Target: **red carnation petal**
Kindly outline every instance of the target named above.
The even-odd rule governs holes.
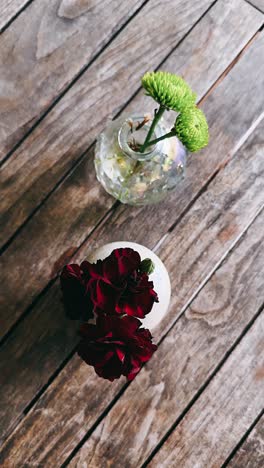
[[[104,364],[114,356],[114,351],[111,350],[105,354],[104,359]],[[99,366],[99,363],[98,364]]]
[[[85,324],[81,327],[83,339],[78,347],[78,354],[86,363],[94,366],[95,370],[98,375],[111,381],[123,375],[127,376],[128,380],[132,380],[137,375],[143,364],[148,361],[157,347],[152,344],[152,340],[151,333],[146,328],[140,328],[141,324],[140,320],[132,316],[124,316],[101,314],[97,320],[96,325],[89,325]]]
[[[153,339],[152,338],[151,332],[148,330],[150,329],[142,328],[138,330],[138,335],[140,335],[144,337],[144,339],[149,340]]]
[[[64,267],[61,273],[61,278],[65,279],[74,277],[80,280],[82,279],[81,273],[82,273],[80,266],[77,264],[69,264],[65,266]]]
[[[141,259],[139,253],[134,250],[130,248],[122,248],[118,249],[115,249],[112,253],[110,257],[116,258],[118,267],[119,275],[123,276],[127,276],[131,274],[133,271],[138,269],[140,265]]]
[[[130,316],[138,317],[140,318],[144,318],[146,314],[146,313],[141,306],[137,306],[129,304],[124,304],[122,308],[122,312]]]
[[[97,279],[103,278],[103,262],[100,260],[99,260],[95,263],[93,263],[93,264],[87,261],[83,261],[81,264],[81,267],[85,273],[89,274],[92,278]]]
[[[103,276],[105,280],[111,283],[117,284],[118,283],[123,280],[122,279],[119,273],[118,264],[115,258],[111,255],[110,256],[103,260]]]
[[[117,328],[118,326],[118,331],[126,336],[126,335],[130,335],[135,333],[141,325],[141,322],[136,317],[132,316],[125,316],[120,318],[117,318],[118,322],[116,322]]]
[[[99,376],[109,380],[112,381],[118,378],[122,375],[122,364],[116,355],[115,353],[108,361],[106,365],[102,366],[95,366],[95,370],[96,372]]]
[[[123,363],[125,359],[125,354],[123,350],[119,347],[116,348],[116,353],[120,361]]]
[[[133,380],[141,369],[142,366],[140,364],[137,359],[131,359],[131,365],[132,367],[130,371],[127,376],[127,378],[129,381]]]

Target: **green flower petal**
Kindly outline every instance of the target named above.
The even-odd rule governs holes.
[[[175,124],[175,130],[178,137],[185,146],[190,152],[195,152],[208,145],[209,139],[209,133],[208,126],[206,118],[204,114],[201,110],[195,107],[188,109],[180,114],[177,118]]]
[[[177,112],[182,112],[187,108],[194,105],[197,97],[195,93],[193,93],[191,89],[184,79],[177,75],[166,72],[158,71],[160,72],[147,72],[142,78],[142,87],[146,90],[146,94],[150,96],[161,105]]]

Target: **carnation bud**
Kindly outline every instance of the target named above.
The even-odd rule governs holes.
[[[149,275],[153,273],[155,268],[155,266],[151,259],[147,258],[142,261],[141,260],[140,267],[140,271]]]

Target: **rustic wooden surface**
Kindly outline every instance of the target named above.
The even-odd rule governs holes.
[[[264,13],[264,0],[249,0],[249,3],[256,7],[258,9],[262,12]]]
[[[231,460],[229,464],[230,468],[238,468],[242,466],[244,468],[262,468],[264,465],[264,416],[263,411],[260,419],[254,427],[254,428],[246,439],[245,441]]]
[[[116,31],[122,26],[143,2],[143,0],[134,1],[132,5],[129,1],[117,0],[90,1],[46,0],[34,0],[2,35],[0,48],[1,78],[1,86],[3,98],[0,115],[1,119],[0,134],[1,154],[3,158],[24,135],[34,123],[78,74],[102,48]]]
[[[258,218],[258,226],[250,226],[246,240],[231,254],[226,263],[218,269],[163,341],[159,349],[159,356],[154,357],[150,366],[145,367],[138,380],[133,383],[98,427],[87,443],[80,451],[72,466],[80,464],[86,459],[91,466],[99,466],[100,459],[103,466],[107,464],[108,457],[115,461],[115,466],[141,466],[153,449],[152,441],[161,439],[198,391],[203,382],[205,382],[248,323],[257,312],[264,299],[262,284],[258,275],[260,263],[256,264],[255,274],[251,271],[253,262],[263,262],[264,255],[259,255],[264,245],[264,233],[257,232],[264,220],[264,214]],[[243,279],[251,281],[250,287],[245,295]],[[203,360],[205,348],[209,356]],[[254,250],[254,259],[247,255]],[[175,370],[175,359],[178,364]],[[254,299],[259,296],[258,303]],[[241,276],[238,279],[237,270]],[[259,244],[258,249],[254,248]],[[140,394],[140,398],[135,397]]]
[[[19,13],[23,11],[23,6],[24,8],[29,1],[30,0],[1,0],[0,7],[0,32],[4,30]]]
[[[263,336],[264,332],[264,315],[262,314],[256,321],[219,372],[209,385],[183,420],[166,441],[149,466],[156,467],[186,466],[191,468],[195,466],[221,466],[236,442],[241,437],[248,426],[252,424],[264,406],[263,387],[263,382],[264,352]]]
[[[24,321],[20,323],[2,348],[3,354],[0,360],[3,364],[2,372],[5,372],[6,379],[2,394],[3,401],[2,428],[6,427],[3,421],[7,421],[10,426],[13,422],[10,414],[18,416],[26,405],[29,397],[33,397],[41,388],[45,381],[56,369],[61,359],[66,357],[72,346],[71,338],[76,345],[74,332],[64,318],[60,302],[60,294],[56,283],[42,298],[29,313]],[[186,179],[185,186],[176,191],[168,202],[149,210],[151,215],[148,219],[148,246],[153,248],[170,227],[172,222],[172,212],[175,220],[180,217],[196,193],[200,191],[208,177],[218,167],[223,148],[219,152],[219,146],[216,139],[216,146],[212,144],[203,157],[207,157],[206,173],[199,159],[199,155],[191,161],[195,165],[189,167],[190,177]],[[144,224],[146,224],[146,209],[138,210],[129,208],[129,215],[127,208],[121,206],[111,215],[111,234],[106,225],[89,237],[79,255],[79,259],[85,258],[88,249],[98,245],[98,234],[101,244],[121,237],[146,243]],[[85,172],[82,167],[68,179],[67,185],[74,191],[75,196],[69,196],[72,205],[68,207],[69,218],[63,222],[65,215],[55,218],[53,210],[48,210],[48,217],[43,214],[42,233],[49,232],[49,226],[53,218],[57,219],[58,232],[62,232],[61,222],[66,230],[65,243],[68,237],[67,222],[72,224],[75,230],[71,232],[71,240],[75,232],[78,237],[82,231],[81,226],[77,225],[74,217],[76,212],[80,215],[83,209],[80,201],[85,196],[86,184]],[[33,227],[28,230],[27,245],[23,240],[23,247],[15,250],[13,258],[17,265],[17,254],[21,253],[21,275],[23,265],[27,270],[27,274],[30,275],[31,261],[35,262],[32,268],[32,281],[27,283],[28,288],[35,280],[36,267],[41,268],[41,281],[49,264],[40,264],[41,257],[39,253],[40,249],[47,254],[49,245],[46,235],[44,244],[41,236],[36,235],[36,248],[34,248]],[[246,54],[239,67],[234,68],[230,74],[230,80],[224,80],[219,88],[219,93],[214,92],[211,98],[215,94],[229,116],[233,106],[233,113],[238,112],[235,106],[236,98],[234,91],[243,77],[250,81]],[[262,179],[258,179],[251,203],[252,209],[258,209],[263,201],[262,192],[258,186]],[[241,125],[237,123],[233,131],[234,141],[230,140],[226,146],[226,154],[236,146],[243,130]],[[7,390],[17,393],[16,406],[12,406],[7,409],[5,397]],[[10,308],[14,307],[11,288],[5,281],[6,301]],[[53,221],[53,230],[50,234],[50,244],[55,257],[55,247],[65,249],[64,243],[53,245],[54,240],[55,225]],[[25,361],[31,363],[27,376],[24,375]],[[10,371],[10,366],[5,365],[11,359],[17,372]],[[137,232],[135,232],[133,219],[136,215],[139,223]],[[206,110],[208,117],[210,109],[213,117],[213,109],[216,104],[212,103]],[[39,318],[45,314],[45,331]],[[88,163],[91,167],[88,173],[95,177],[92,169],[92,158]],[[62,195],[54,201],[59,200],[59,207],[65,200]],[[248,214],[241,209],[241,215],[248,221]],[[261,49],[256,41],[254,48],[258,53]],[[86,213],[87,223],[92,214],[91,210]],[[260,156],[258,161],[260,171],[263,160]],[[249,186],[253,191],[253,186],[248,178]],[[94,186],[99,189],[99,185],[94,180]],[[106,202],[111,198],[107,197],[101,200]],[[38,365],[44,359],[45,366]],[[248,177],[246,170],[241,176]],[[161,224],[157,227],[159,219],[163,219]],[[259,100],[255,99],[258,111]],[[10,290],[9,303],[6,297]],[[210,211],[211,215],[215,217],[215,211]],[[7,276],[12,282],[12,274]],[[26,346],[20,346],[21,340]],[[21,290],[17,294],[23,293],[21,284]],[[21,393],[21,384],[24,388]],[[193,175],[196,171],[195,181]],[[11,252],[11,247],[6,253]],[[36,264],[39,257],[39,265]],[[16,385],[20,380],[20,386]],[[63,257],[62,262],[67,260]],[[25,298],[29,300],[26,293]]]
[[[53,109],[17,151],[8,160],[2,171],[3,185],[6,189],[1,205],[2,224],[6,226],[2,232],[0,244],[5,243],[14,232],[47,195],[95,140],[97,134],[105,125],[107,118],[115,115],[126,103],[138,89],[140,76],[148,69],[144,53],[149,55],[153,45],[151,63],[153,67],[157,67],[183,37],[193,24],[210,4],[209,0],[198,1],[195,8],[182,8],[183,0],[168,2],[168,8],[170,12],[170,28],[176,27],[177,34],[170,35],[170,30],[161,27],[165,19],[165,13],[161,2],[151,0],[142,9],[74,85],[59,103]],[[253,17],[250,21],[251,36],[259,26],[263,16],[254,11]],[[157,18],[160,30],[153,44],[153,23]],[[129,49],[137,64],[136,69],[128,54]],[[129,82],[129,87],[116,85],[120,79],[121,83]],[[244,33],[243,38],[251,37]],[[87,129],[87,122],[89,122],[89,133]],[[100,81],[100,87],[95,86]],[[215,79],[220,75],[216,74]]]
[[[0,4],[0,66],[1,70],[0,93],[1,217],[0,243],[2,247],[0,375],[0,467],[36,466],[55,467],[65,465],[82,467],[121,466],[219,467],[224,464],[238,468],[262,466],[263,448],[260,412],[264,405],[263,341],[264,185],[264,36],[262,28],[264,18],[257,0],[141,1],[55,0],[9,1]],[[120,239],[140,242],[155,250],[163,260],[170,274],[173,294],[169,312],[154,335],[160,346],[153,358],[129,386],[124,379],[111,384],[101,379],[75,355],[76,329],[64,317],[57,277],[61,267],[70,260],[80,261],[99,244]],[[95,179],[93,164],[94,139],[109,117],[141,109],[154,109],[152,104],[139,88],[139,78],[146,70],[159,68],[183,75],[197,92],[199,101],[209,121],[211,140],[208,148],[189,159],[186,178],[163,204],[146,208],[132,208],[121,205],[106,194]]]
[[[92,159],[92,150],[88,155],[63,182],[35,215],[29,221],[2,256],[1,265],[6,272],[3,281],[3,300],[8,306],[3,313],[3,321],[0,336],[4,334],[38,294],[57,273],[59,269],[72,255],[114,203],[113,199],[107,196],[100,187],[95,178]],[[191,175],[193,166],[191,166],[186,182],[189,186],[190,193],[182,183],[181,187],[184,191],[180,208],[184,209],[217,169],[229,152],[235,151],[247,129],[260,117],[263,107],[260,97],[264,84],[264,66],[261,62],[263,53],[264,35],[260,33],[233,71],[209,97],[204,106],[210,124],[212,137],[210,146],[189,162],[196,165],[194,172],[195,178]],[[166,203],[167,217],[162,206],[162,220],[166,222],[161,232],[161,222],[157,223],[160,218],[161,209],[155,207],[144,212],[155,212],[155,216],[148,216],[149,221],[154,227],[158,241],[170,226],[173,220],[170,206]],[[13,287],[26,268],[28,281],[20,285],[14,302]],[[258,64],[253,78],[257,77],[256,85],[252,87],[252,63]],[[238,117],[247,106],[247,120]],[[224,121],[228,118],[228,132],[226,132]],[[217,116],[215,114],[215,106],[219,106]],[[201,164],[206,158],[207,164]],[[174,211],[175,196],[172,205]],[[129,210],[132,214],[136,210]],[[47,259],[44,263],[43,256]]]
[[[105,123],[105,118],[118,107],[121,99],[123,103],[131,96],[131,89],[123,89],[124,95],[120,96],[120,91],[115,87],[115,82],[108,79],[103,84],[104,93],[109,93],[111,100],[106,107],[102,107],[101,101],[97,104],[101,108],[95,109],[96,102],[85,110],[86,118],[82,120],[78,119],[78,127],[72,135],[68,130],[76,116],[76,108],[72,104],[67,105],[70,91],[46,118],[14,153],[2,168],[0,181],[3,186],[3,194],[0,204],[0,221],[3,226],[0,235],[0,245],[5,244],[20,226],[30,215],[54,187],[55,182],[67,172],[84,149],[90,145]],[[220,1],[203,18],[163,65],[168,70],[183,75],[196,91],[200,99],[239,53],[262,24],[262,15],[252,9],[247,3]],[[91,93],[90,99],[94,99],[95,89],[89,90],[88,82],[95,82],[102,69],[110,68],[113,54],[118,55],[118,60],[115,64],[115,71],[122,74],[129,71],[129,58],[123,41],[128,42],[127,29],[122,33],[127,35],[122,39],[121,34],[113,43],[112,48],[108,48],[102,56],[85,74],[82,79],[87,92]],[[148,13],[147,19],[142,18],[146,32],[152,30],[153,16]],[[142,96],[132,101],[134,105],[150,108],[149,99],[143,100]],[[79,150],[81,131],[86,145]],[[78,90],[78,81],[72,90],[75,101]],[[145,46],[146,38],[138,36],[138,42]],[[93,122],[87,135],[87,119]],[[145,71],[146,64],[142,62],[141,73]],[[64,128],[60,127],[60,138],[57,132],[59,122]],[[133,49],[134,56],[140,53],[140,46],[138,51]],[[130,49],[133,41],[132,37],[127,47]],[[96,112],[100,121],[94,120]],[[223,54],[220,61],[218,53]],[[200,73],[205,78],[200,80]],[[137,16],[131,24],[138,20]],[[68,110],[65,114],[65,104]],[[130,111],[130,105],[125,110]],[[74,144],[74,151],[70,149]],[[223,36],[223,23],[225,32]],[[102,93],[101,87],[98,92]]]
[[[168,327],[172,325],[176,317],[188,302],[194,289],[197,290],[211,271],[223,258],[231,247],[252,222],[246,215],[245,207],[250,205],[252,216],[256,216],[264,201],[264,197],[261,191],[261,178],[264,172],[264,161],[254,149],[263,147],[263,128],[259,128],[258,135],[253,135],[247,145],[216,179],[209,193],[205,193],[200,199],[199,207],[195,205],[174,232],[177,237],[173,237],[173,245],[180,245],[179,258],[172,252],[167,252],[171,242],[167,242],[159,254],[169,267],[174,281],[172,285],[177,294],[173,299],[172,311],[163,323],[156,338],[160,338]],[[86,409],[87,402],[84,397],[89,387],[90,405],[98,409],[98,391],[92,391],[89,381],[86,367],[76,358],[73,371],[71,361],[65,368],[64,374],[55,381],[44,397],[40,399],[36,407],[28,415],[9,441],[8,447],[12,446],[12,440],[15,441],[15,449],[23,460],[30,446],[31,451],[39,453],[38,462],[57,463],[53,457],[63,456],[69,443],[69,451],[72,447],[73,439],[77,442],[82,438],[85,423],[87,431],[94,421],[94,415],[90,410],[84,424],[82,416]],[[38,369],[43,358],[38,343],[35,347],[36,356],[32,353],[24,352],[16,365],[12,356],[17,356],[17,350],[9,346],[9,354],[1,357],[2,362],[12,361],[11,367],[15,366],[15,380],[13,376],[13,385],[2,389],[1,398],[5,401],[5,391],[16,393],[17,383],[20,382],[19,388],[23,388],[23,394],[29,391],[31,377],[22,376],[24,359],[32,361],[31,367],[36,363],[33,371],[39,378],[43,377]],[[52,427],[44,422],[52,414],[54,424],[62,425],[64,417],[63,407],[69,408],[73,389],[68,387],[68,374],[80,385],[75,396],[75,404],[68,412],[67,426],[61,429],[58,438],[51,433]],[[247,321],[254,312],[249,306],[259,307],[264,299],[262,292],[256,302],[255,297],[261,284],[260,279],[252,276],[252,289],[252,294],[245,290],[241,298],[244,304]],[[243,197],[236,197],[235,186],[232,194],[227,190],[223,190],[223,186],[227,188],[232,184],[237,176],[239,165],[241,169],[241,175],[245,181],[240,180],[237,185],[238,190],[243,190]],[[256,273],[261,268],[263,253],[261,249],[261,238],[263,231],[257,230],[260,245],[254,256],[254,261],[257,260]],[[219,220],[216,226],[214,222],[215,213],[211,209],[215,199],[219,201]],[[233,322],[228,324],[234,332],[244,325],[242,316],[234,318],[238,327],[232,329]],[[197,259],[202,250],[207,253],[206,260],[199,264]],[[257,164],[253,173],[248,172],[252,161],[257,155]],[[26,325],[26,330],[34,330],[39,320],[39,315],[35,322]],[[185,237],[185,233],[194,230],[194,238],[197,242]],[[46,447],[51,445],[57,449],[46,454]],[[16,401],[23,403],[25,396],[16,395]],[[234,301],[242,291],[233,290]],[[32,440],[32,433],[40,434],[40,438]],[[109,398],[106,388],[104,389],[105,403]],[[250,190],[253,180],[255,185],[254,195]],[[208,211],[208,217],[204,220],[200,215]],[[229,230],[230,221],[237,228]],[[59,338],[54,334],[54,344],[53,349]],[[14,340],[13,344],[21,342],[21,337]],[[8,416],[14,415],[14,409],[10,409]],[[20,435],[22,434],[23,450],[20,444]],[[184,254],[185,262],[181,261],[180,254]],[[205,227],[209,225],[213,226],[210,232]],[[53,312],[53,316],[58,306],[57,300]],[[146,392],[147,397],[153,396],[152,392]],[[74,427],[74,436],[68,428]],[[41,311],[42,315],[48,307],[44,307]],[[94,375],[92,371],[90,377],[94,382]],[[54,360],[54,350],[50,360]],[[182,284],[182,289],[179,295],[179,289]],[[29,337],[22,340],[28,342]],[[234,269],[238,264],[234,262]],[[117,385],[116,391],[121,388]],[[99,235],[104,240],[104,235]],[[222,210],[226,206],[226,212]],[[238,283],[240,289],[242,284]]]

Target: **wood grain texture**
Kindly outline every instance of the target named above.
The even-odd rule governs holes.
[[[6,273],[3,281],[2,316],[2,327],[0,335],[4,334],[47,283],[70,258],[102,216],[113,204],[113,199],[106,195],[95,180],[92,158],[88,156],[58,188],[41,209],[29,222],[2,256],[1,265]],[[211,145],[190,160],[186,180],[166,203],[143,210],[127,209],[126,216],[136,217],[144,242],[146,222],[151,233],[151,246],[154,239],[158,240],[166,233],[172,222],[185,210],[188,205],[230,152],[234,151],[246,132],[259,116],[262,110],[262,103],[260,97],[264,84],[264,75],[261,60],[264,35],[260,34],[241,60],[213,94],[209,97],[204,109],[209,121],[211,133]],[[21,285],[19,279],[27,271],[26,281]],[[251,104],[245,116],[244,110],[250,98]],[[253,80],[257,80],[254,88],[249,85]],[[128,237],[119,230],[119,236]],[[140,219],[144,220],[141,224]]]
[[[186,468],[197,468],[221,466],[227,456],[259,414],[264,404],[264,378],[263,373],[264,363],[264,313],[257,320],[216,376],[187,415],[167,440],[149,465],[151,468],[160,467],[180,466]]]
[[[64,264],[68,262],[80,244],[96,225],[105,213],[112,205],[112,201],[109,197],[95,180],[92,157],[88,158],[88,163],[84,170],[83,165],[75,169],[76,178],[73,182],[72,176],[66,180],[63,187],[63,191],[59,190],[55,192],[51,203],[42,208],[37,215],[6,252],[2,256],[0,261],[1,267],[9,265],[9,272],[16,284],[21,286],[25,294],[23,300],[21,293],[10,287],[9,291],[2,289],[1,302],[1,314],[2,332],[7,331],[9,327],[27,306],[29,306],[38,293],[58,272]],[[21,284],[21,276],[25,277],[25,281]],[[61,245],[62,249],[58,251],[58,245]],[[14,249],[16,243],[18,249]],[[14,261],[15,265],[11,266]]]
[[[241,447],[232,459],[228,466],[230,468],[263,468],[264,464],[264,415],[258,422]],[[263,376],[263,369],[262,374]]]
[[[155,335],[156,341],[171,326],[183,307],[189,300],[194,292],[224,255],[247,225],[249,219],[260,204],[264,202],[261,186],[264,161],[259,157],[264,145],[264,128],[260,128],[251,139],[246,146],[215,180],[210,190],[197,201],[189,215],[184,218],[160,254],[170,272],[174,294],[171,306],[171,311]],[[93,371],[82,363],[78,358],[74,357],[18,427],[8,440],[3,451],[2,460],[13,459],[19,464],[24,457],[29,461],[56,466],[70,454],[73,448],[90,428],[98,416],[110,402],[109,390],[113,387],[103,387],[104,397],[98,403],[98,394],[101,394],[101,381],[96,378]],[[59,360],[59,351],[56,358],[54,351],[50,355],[49,350],[52,346],[52,331],[46,330],[46,336],[41,327],[41,317],[44,313],[56,320],[55,315],[60,308],[59,299],[51,300],[48,295],[41,301],[32,323],[32,316],[27,318],[17,334],[13,335],[13,342],[7,343],[0,356],[0,362],[9,362],[0,371],[5,371],[6,383],[1,390],[1,421],[7,425],[17,417],[19,408],[14,411],[8,404],[10,393],[14,397],[21,411],[31,392],[36,391],[36,385],[47,378],[47,370],[56,364],[55,359]],[[251,247],[243,247],[245,259],[243,264],[240,255],[232,258],[233,270],[230,272],[230,260],[227,267],[234,288],[233,293],[228,289],[224,298],[222,294],[215,298],[215,304],[219,303],[219,309],[224,302],[231,322],[227,321],[225,330],[231,342],[243,328],[261,302],[263,294],[258,288],[260,279],[257,274],[263,259],[262,238],[264,233],[259,228],[254,243],[259,246],[254,251],[253,258],[247,255]],[[159,381],[155,381],[154,389],[144,393],[145,398],[152,398],[159,387]],[[209,339],[210,346],[219,345],[222,351],[228,341],[214,342],[214,339]],[[26,340],[26,330],[34,330],[35,342]],[[241,278],[246,282],[250,276],[252,289],[245,291]],[[197,367],[206,343],[201,342],[201,348],[197,350]],[[245,309],[242,315],[232,314],[232,308],[240,308],[241,304]],[[192,330],[201,323],[195,320],[190,331],[186,331],[185,337],[192,337]],[[89,413],[85,409],[87,405],[87,394],[89,394],[89,405],[93,406],[94,411]],[[25,342],[30,348],[29,352],[18,347],[21,342]],[[147,446],[151,449],[151,432],[146,433]],[[71,381],[78,382],[78,392],[72,390]],[[212,353],[209,370],[213,368],[216,355]],[[63,327],[60,340],[67,347],[67,337],[63,337]],[[213,337],[219,333],[219,326],[212,328]],[[31,364],[26,371],[23,365],[25,361]],[[44,363],[46,359],[45,369],[39,366],[39,362]],[[249,271],[252,263],[256,265],[254,271]],[[135,452],[142,455],[136,443]],[[219,313],[224,325],[224,313]],[[237,269],[241,275],[236,281]],[[153,376],[159,379],[159,375],[154,371]],[[208,317],[214,320],[214,315],[209,313]],[[174,352],[168,340],[170,352]],[[67,412],[66,425],[64,408]],[[146,400],[139,398],[143,405]],[[94,387],[94,379],[99,385]],[[74,404],[70,404],[74,394]],[[42,433],[37,438],[32,435]],[[221,280],[227,277],[225,272]],[[120,416],[126,414],[121,410]],[[12,367],[12,373],[7,371]],[[163,425],[158,430],[165,429]],[[54,427],[59,428],[54,433]],[[232,193],[229,189],[233,185]],[[199,347],[199,340],[195,346]],[[114,425],[116,431],[120,430]]]
[[[4,397],[1,413],[2,428],[1,435],[12,428],[24,407],[41,388],[60,363],[68,354],[77,342],[70,324],[66,325],[60,299],[60,293],[56,284],[38,305],[26,320],[20,324],[3,349],[2,358],[3,365],[1,371],[5,377],[5,384],[2,388]],[[77,247],[78,242],[74,245],[75,238],[74,232],[78,235],[87,235],[91,222],[95,223],[102,214],[100,207],[93,202],[99,197],[101,206],[109,208],[113,200],[100,190],[98,184],[95,180],[91,152],[86,161],[76,169],[68,187],[64,182],[62,193],[52,201],[52,211],[48,210],[48,218],[42,210],[38,222],[33,224],[28,232],[31,245],[33,232],[36,228],[38,233],[35,237],[37,241],[36,250],[26,247],[27,253],[24,257],[23,251],[25,247],[18,247],[23,264],[31,249],[34,265],[33,270],[40,268],[39,280],[48,265],[39,262],[40,245],[45,238],[42,253],[44,258],[47,254],[49,242],[55,243],[51,253],[54,259],[50,269],[50,275],[53,276],[63,264],[69,261]],[[202,27],[211,31],[208,35],[216,47],[209,46],[203,49],[203,53],[198,47],[192,55],[194,60],[197,53],[200,58],[200,78],[204,74],[203,87],[200,86],[200,96],[203,95],[234,55],[233,41],[227,41],[225,57],[222,65],[218,58],[217,46],[219,39],[219,33],[214,32],[217,27],[218,15],[216,10],[210,21],[202,21]],[[182,44],[166,63],[173,72],[180,61]],[[194,51],[194,45],[201,34],[201,24],[191,32],[192,40],[187,37],[190,50]],[[10,393],[14,395],[16,400],[16,405],[7,405]],[[10,367],[6,368],[5,363],[11,359],[14,372],[10,373]],[[196,70],[194,70],[193,77],[194,84],[198,83]],[[170,224],[171,220],[169,216],[164,226],[165,231]],[[14,293],[11,293],[9,307],[13,301]],[[137,101],[139,106],[143,99],[142,94]],[[53,226],[53,222],[57,223],[58,231]],[[67,238],[73,243],[67,246]],[[230,39],[234,36],[230,29]],[[21,275],[18,271],[17,282]],[[63,247],[63,251],[59,250],[59,245]],[[52,344],[53,338],[57,342]],[[218,27],[223,27],[221,22]],[[52,325],[48,326],[49,320]]]
[[[28,0],[1,0],[0,5],[0,31],[2,31],[5,26],[15,17],[28,2]]]
[[[59,375],[60,387],[51,385],[49,393],[45,394],[38,402],[33,418],[29,419],[18,434],[19,438],[15,447],[11,439],[3,446],[0,452],[0,465],[6,467],[29,466],[59,467],[75,447],[77,439],[85,436],[87,427],[87,419],[91,424],[97,420],[98,415],[121,389],[125,382],[123,378],[111,384],[107,381],[102,381],[94,372],[92,368],[88,369],[87,365],[81,362],[76,354],[70,362]],[[81,412],[74,409],[79,406],[80,401],[85,402]],[[46,426],[42,426],[44,419]],[[58,445],[60,449],[56,450]]]
[[[108,223],[85,243],[83,248],[75,259],[79,261],[86,257],[89,250],[110,240],[126,239],[141,242],[152,248],[167,231],[173,221],[180,217],[190,202],[217,167],[219,163],[228,152],[232,152],[247,129],[243,123],[245,115],[238,110],[236,87],[246,79],[249,83],[255,71],[248,62],[252,56],[252,50],[259,51],[259,46],[256,42],[242,60],[220,86],[219,91],[215,90],[205,113],[211,114],[214,131],[215,146],[212,139],[210,148],[204,152],[204,158],[199,159],[199,155],[191,159],[186,180],[167,202],[155,207],[139,210],[121,206],[109,220],[111,231]],[[13,252],[14,273],[7,259],[5,270],[10,282],[17,274],[17,282],[26,272],[30,283],[21,285],[16,294],[21,294],[21,287],[32,288],[31,293],[41,282],[50,267],[47,277],[55,272],[71,258],[76,248],[68,242],[79,241],[81,235],[81,242],[90,229],[91,215],[99,218],[102,205],[106,208],[109,198],[104,198],[104,194],[90,177],[94,178],[91,159],[88,158],[88,165],[86,170],[86,162],[65,182],[63,192],[58,191],[52,205],[47,211],[41,209],[41,216],[36,216],[37,224],[32,222],[31,227],[25,237],[20,237],[21,242]],[[28,403],[41,388],[67,355],[74,343],[61,324],[62,311],[57,284],[41,300],[4,346],[1,361],[6,364],[11,359],[16,372],[10,374],[9,366],[3,365],[2,372],[6,372],[6,384],[9,391],[5,391],[3,385],[3,403],[1,410],[3,434],[12,426]],[[230,124],[236,115],[236,125],[233,129],[233,136],[220,146],[221,136],[224,132],[224,124],[221,120],[214,122],[215,116],[214,109],[222,107],[225,114],[225,125],[227,125],[227,116],[230,116]],[[236,230],[229,228],[233,217],[224,220],[221,228],[223,232],[219,246],[220,257],[226,247],[225,240],[233,241],[237,234]],[[256,186],[255,196],[246,200],[254,213],[263,201],[262,197],[263,191],[258,185],[258,179],[253,186],[248,178],[250,191]],[[6,281],[3,291],[9,287],[8,310],[14,314],[19,306],[14,307],[14,298],[15,282],[11,288]],[[259,101],[255,99],[252,91],[251,105],[249,119],[255,120],[259,112]],[[43,314],[47,314],[51,319],[51,326],[43,329],[41,319]],[[48,242],[53,243],[50,258],[55,257],[56,263],[49,266],[46,259],[49,251]],[[7,404],[5,397],[15,392],[17,400],[16,406]],[[56,259],[60,244],[64,247],[64,255]],[[86,191],[90,180],[90,186],[94,186],[93,197]],[[23,301],[28,301],[29,288],[24,291]],[[253,152],[257,151],[257,146],[264,142],[258,137]],[[245,227],[245,217],[240,222],[238,205],[238,223]],[[79,211],[82,205],[86,207],[82,218]],[[61,329],[59,342],[55,331]],[[28,330],[32,330],[30,343],[28,340]],[[17,348],[16,341],[26,345]],[[252,171],[246,167],[244,174],[247,180],[247,171]],[[69,200],[69,205],[65,208],[65,200]],[[46,363],[42,366],[38,366],[38,361]],[[258,164],[262,163],[263,159],[259,157]],[[58,231],[52,225],[55,221]],[[48,350],[56,350],[51,355]],[[30,363],[30,367],[25,367],[25,363]],[[217,137],[217,128],[221,133]],[[149,234],[146,240],[146,228]],[[199,251],[193,257],[199,257]],[[225,229],[230,234],[225,236]],[[241,214],[245,213],[243,205]],[[261,165],[257,170],[261,173]],[[57,342],[52,344],[53,338]],[[202,164],[205,159],[207,164]],[[49,233],[52,226],[53,232]],[[25,368],[27,375],[25,379]]]
[[[264,0],[249,0],[249,3],[256,7],[257,8],[264,13]]]
[[[153,10],[145,12],[145,7],[142,11],[104,53],[73,88],[5,164],[0,175],[0,182],[3,188],[3,195],[0,203],[1,223],[3,227],[0,234],[0,245],[4,244],[52,189],[59,178],[63,176],[91,143],[106,122],[107,115],[115,113],[118,108],[128,100],[139,85],[139,79],[149,65],[144,59],[144,53],[149,54],[150,41],[153,41],[153,25],[155,14],[159,14],[159,8],[154,6]],[[239,0],[220,0],[186,38],[173,55],[163,66],[168,70],[182,74],[198,93],[199,99],[213,85],[215,81],[245,45],[263,22],[264,16],[246,3]],[[175,29],[174,44],[170,39],[170,47],[174,46],[183,33],[181,24],[191,25],[191,19],[186,17],[185,9],[176,14],[178,19],[175,24],[175,13],[171,13],[171,20]],[[135,102],[134,107],[153,110],[152,99],[143,99]],[[155,49],[157,55],[151,65],[156,67],[167,52],[158,44]],[[149,37],[149,41],[139,33],[143,23],[145,32]],[[168,33],[161,30],[158,35],[166,42]],[[91,83],[103,82],[101,87],[91,87]],[[197,17],[197,11],[193,12],[193,22]],[[114,67],[115,74],[111,77],[110,73]],[[122,89],[118,88],[118,83],[122,83]],[[136,58],[131,63],[131,55]],[[188,11],[193,11],[193,4]],[[125,87],[123,83],[130,83]],[[74,131],[70,130],[74,124]],[[135,35],[137,39],[135,46]]]
[[[50,106],[54,100],[67,86],[80,71],[98,52],[112,36],[143,2],[143,0],[137,0],[132,4],[127,1],[118,0],[88,1],[73,0],[69,3],[64,0],[35,0],[1,36],[0,49],[1,100],[0,121],[0,160],[4,157],[32,126],[36,120]],[[72,12],[71,6],[75,8],[75,15]]]
[[[260,217],[253,223],[245,237],[224,263],[214,274],[209,281],[166,337],[160,346],[156,354],[137,379],[120,398],[116,404],[77,455],[71,466],[106,466],[111,460],[110,466],[120,467],[124,466],[129,467],[140,466],[148,457],[156,445],[165,434],[212,372],[264,302],[264,293],[259,273],[264,257],[264,233],[263,229],[264,211]],[[195,239],[196,251],[199,255],[200,268],[193,266],[192,274],[188,269],[188,260],[193,248],[189,239],[189,253],[183,249],[181,263],[177,254],[182,248],[182,241],[175,243],[173,237],[170,242],[170,262],[165,263],[169,268],[174,296],[170,309],[171,325],[181,309],[179,306],[183,299],[177,296],[185,294],[185,302],[191,297],[187,286],[194,286],[195,278],[199,275],[201,282],[203,275],[207,275],[209,269],[204,257],[209,256],[213,265],[216,260],[211,252],[218,252],[218,235],[213,240],[209,234],[215,229],[212,225],[208,230],[203,229],[203,238],[210,237],[207,249],[212,251],[208,253],[201,237]],[[193,229],[194,235],[200,230],[202,222],[196,227],[195,223],[188,227],[189,237]],[[156,334],[159,338],[164,332],[164,321]],[[197,265],[197,255],[193,260],[193,265]]]

